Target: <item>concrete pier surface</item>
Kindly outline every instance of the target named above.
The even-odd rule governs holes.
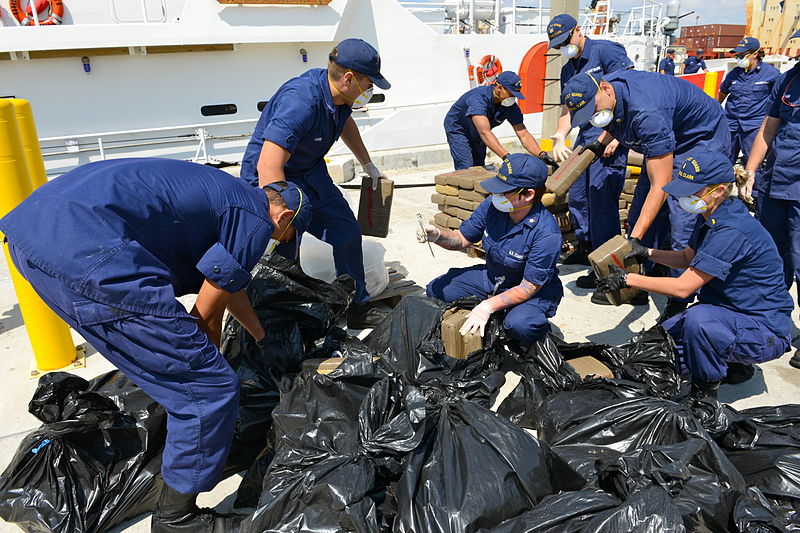
[[[427,246],[416,241],[417,212],[428,221],[438,209],[429,201],[433,190],[433,175],[453,169],[449,165],[389,173],[396,185],[429,184],[421,187],[395,188],[390,235],[385,239],[377,239],[386,249],[385,262],[423,287],[432,279],[453,267],[462,267],[481,262],[462,253],[447,251],[434,245],[435,259],[430,256]],[[29,378],[33,357],[5,261],[0,263],[0,417],[4,422],[0,431],[0,468],[6,468],[23,437],[41,424],[26,409],[36,387],[36,381]],[[577,288],[574,280],[585,272],[585,266],[560,266],[560,275],[564,288],[564,297],[552,322],[566,341],[591,341],[615,345],[626,341],[634,334],[653,325],[665,304],[665,297],[653,295],[648,306],[598,306],[590,303],[591,291]],[[793,351],[778,359],[758,366],[755,376],[742,385],[722,385],[718,398],[740,409],[757,406],[797,403],[800,396],[800,371],[787,365]],[[218,510],[228,510],[232,504],[241,477],[237,475],[224,481],[214,491],[200,495],[199,502],[201,506],[219,506]],[[75,370],[76,375],[89,379],[114,368],[90,346],[86,345],[86,368]],[[115,529],[120,532],[148,532],[150,527],[150,516],[143,516]],[[795,347],[800,339],[800,316],[796,301],[793,316]],[[20,531],[16,525],[0,522],[0,532]],[[358,190],[347,190],[357,206]],[[194,297],[185,297],[182,302],[190,307]],[[82,338],[73,332],[76,344],[85,344]]]

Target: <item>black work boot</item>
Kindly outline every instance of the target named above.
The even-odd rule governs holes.
[[[597,277],[594,270],[590,270],[586,275],[581,276],[576,279],[576,286],[583,289],[597,289]]]
[[[661,314],[656,321],[656,325],[660,325],[664,322],[670,318],[679,314],[685,311],[688,306],[688,302],[683,302],[669,298],[663,312]]]
[[[646,291],[641,291],[635,295],[626,303],[635,306],[649,305],[649,295]],[[595,291],[592,295],[590,301],[595,304],[600,305],[613,305],[608,300],[605,295]]]
[[[238,522],[233,515],[220,514],[208,508],[198,508],[196,504],[197,494],[181,494],[164,483],[160,498],[151,520],[151,533],[224,533],[236,531]]]
[[[576,264],[589,266],[588,254],[589,252],[588,245],[583,242],[579,242],[573,250],[568,253],[560,255],[560,262],[565,265],[571,265]]]
[[[754,365],[750,365],[733,362],[729,362],[726,375],[723,379],[721,383],[730,384],[740,384],[750,380],[755,375],[755,369]]]
[[[800,348],[795,351],[795,352],[792,357],[789,361],[789,363],[792,367],[800,369]]]
[[[694,399],[702,399],[708,397],[717,399],[717,392],[720,385],[720,381],[706,382],[693,377],[691,388],[690,396]]]
[[[370,303],[360,305],[353,304],[349,307],[346,314],[347,318],[347,327],[350,329],[359,329],[372,328],[380,324],[389,313],[384,309],[375,305]]]

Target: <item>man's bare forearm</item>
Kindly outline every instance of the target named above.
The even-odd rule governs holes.
[[[500,294],[490,298],[487,301],[494,312],[506,309],[523,303],[533,297],[541,287],[524,279],[520,284],[507,290]]]
[[[470,246],[472,243],[463,236],[459,230],[449,231],[451,230],[440,230],[440,237],[436,240],[436,244],[443,248],[450,250],[463,250]]]

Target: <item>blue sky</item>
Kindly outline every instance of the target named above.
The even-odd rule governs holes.
[[[681,26],[700,24],[746,24],[744,0],[681,0],[681,15],[690,11],[695,11],[695,13],[681,19]],[[615,11],[625,11],[633,7],[641,6],[641,0],[614,0],[611,7]],[[581,9],[587,4],[587,0],[581,0]],[[700,17],[697,23],[696,16]],[[666,5],[666,0],[661,1]]]

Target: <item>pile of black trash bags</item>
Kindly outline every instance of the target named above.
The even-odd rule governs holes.
[[[239,529],[245,533],[379,532],[610,533],[627,532],[800,532],[800,404],[737,411],[712,399],[690,400],[676,366],[674,345],[661,328],[653,328],[616,347],[587,343],[566,343],[551,335],[525,351],[505,337],[500,320],[490,320],[482,349],[463,361],[445,356],[438,324],[448,305],[428,298],[404,298],[383,324],[361,342],[338,328],[353,291],[352,281],[342,278],[329,285],[306,276],[296,264],[275,257],[258,265],[249,292],[259,317],[267,327],[273,354],[266,361],[244,330],[231,320],[226,326],[222,350],[240,377],[242,392],[237,431],[228,471],[246,470],[237,495],[237,505],[248,512]],[[29,409],[45,424],[25,439],[0,480],[0,516],[28,531],[100,532],[151,508],[160,489],[159,460],[164,440],[163,411],[120,374],[112,373],[89,382],[62,373],[43,378]],[[614,372],[615,379],[581,378],[564,360],[592,354]],[[332,357],[346,358],[338,368],[324,375],[315,371],[318,360]],[[497,400],[509,370],[523,377],[511,393]],[[469,307],[477,303],[466,299],[456,305]]]

